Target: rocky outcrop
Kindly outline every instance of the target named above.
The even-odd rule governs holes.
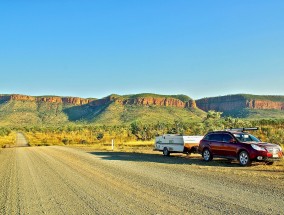
[[[284,110],[284,102],[279,102],[267,100],[253,99],[247,99],[244,97],[240,95],[232,95],[230,96],[226,96],[207,98],[196,100],[197,107],[205,111],[213,110],[223,112],[236,110],[240,110],[245,108],[254,109],[267,109]]]
[[[75,105],[83,105],[88,104],[93,100],[87,99],[85,99],[77,97],[65,97],[63,98],[62,99],[63,103],[69,103]]]
[[[114,97],[110,97],[112,96],[97,100],[92,102],[91,105],[96,106],[105,105],[111,102],[115,102],[116,104],[127,105],[132,105],[151,106],[166,106],[182,108],[196,108],[196,104],[195,101],[191,100],[187,102],[184,102],[178,99],[172,98],[167,98],[161,97],[157,98],[151,97],[142,97],[132,98]]]
[[[172,98],[153,98],[149,97],[145,98],[141,97],[139,98],[131,99],[127,99],[123,101],[123,104],[138,105],[148,105],[165,106],[171,106],[184,108],[185,107],[185,103],[180,100]]]
[[[76,97],[67,97],[49,96],[44,96],[38,97],[23,95],[17,94],[13,94],[11,95],[2,95],[0,96],[0,100],[4,100],[9,101],[9,100],[22,101],[33,101],[38,102],[57,103],[62,103],[76,105],[83,105],[88,104],[94,100],[92,99],[87,99]]]
[[[35,99],[37,100],[36,101],[44,102],[53,103],[62,103],[63,102],[61,97],[40,97]]]
[[[233,110],[246,108],[246,99],[240,96],[224,96],[220,97],[217,97],[207,98],[196,100],[196,103],[197,107],[205,111],[213,110],[223,112],[229,111]]]
[[[184,107],[189,108],[197,108],[196,101],[194,100],[188,100],[190,101],[186,102],[186,106]]]
[[[17,94],[13,94],[11,95],[10,96],[10,100],[25,101],[35,101],[36,99],[35,97],[31,96]]]
[[[247,107],[251,109],[271,109],[280,110],[284,110],[284,102],[265,101],[263,100],[251,100],[247,101],[247,103],[246,107]]]
[[[77,97],[70,97],[48,96],[42,96],[38,97],[30,96],[25,95],[13,94],[14,95],[2,96],[2,99],[22,101],[33,101],[37,102],[58,103],[70,104],[78,106],[88,104],[91,106],[99,106],[106,105],[112,102],[122,105],[130,105],[153,106],[163,106],[167,107],[190,108],[196,108],[196,104],[194,100],[191,100],[184,102],[179,99],[175,98],[167,97],[145,97],[129,98],[115,95],[111,95],[102,99],[95,100],[93,99],[85,99]],[[1,95],[0,98],[1,101]]]

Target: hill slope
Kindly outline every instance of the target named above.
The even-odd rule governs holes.
[[[73,120],[82,120],[87,121],[90,123],[109,125],[114,125],[129,124],[135,121],[140,121],[144,123],[152,123],[163,122],[172,123],[176,120],[185,122],[194,121],[199,121],[205,117],[206,113],[196,107],[195,102],[190,97],[183,95],[168,95],[146,94],[137,94],[135,95],[126,95],[122,96],[116,95],[111,95],[102,99],[96,100],[83,107],[80,107],[80,110],[85,109],[87,114],[83,115],[77,115],[77,118],[73,118]],[[79,107],[74,107],[65,111],[70,116],[75,116],[74,111]]]
[[[69,97],[47,96],[36,97],[23,95],[0,95],[0,125],[57,125],[80,121],[81,122],[104,125],[115,125],[128,124],[135,121],[139,121],[147,123],[168,122],[172,123],[176,120],[187,122],[194,120],[200,121],[206,114],[205,112],[196,108],[195,102],[190,97],[183,95],[174,95],[172,96],[152,94],[139,94],[135,95],[124,95],[126,96],[113,95],[100,99],[86,99]]]

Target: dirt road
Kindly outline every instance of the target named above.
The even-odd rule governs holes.
[[[28,143],[25,137],[22,133],[17,133],[15,145],[17,147],[27,147],[28,145]]]
[[[210,165],[201,161],[197,158],[190,159],[177,157],[164,157],[159,154],[145,154],[114,152],[96,152],[57,146],[47,147],[22,147],[3,149],[0,153],[0,214],[284,214],[284,177],[283,166],[275,166],[269,173],[269,168],[259,166],[247,168],[241,168],[236,164],[213,162]]]

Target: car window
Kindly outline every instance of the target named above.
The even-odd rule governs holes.
[[[210,138],[211,134],[208,134],[202,139],[206,140],[210,140]]]
[[[231,138],[232,140],[233,138],[231,135],[227,134],[223,134],[223,141],[226,142],[230,142]]]
[[[244,142],[260,142],[260,140],[252,135],[251,134],[241,133],[239,134],[234,134],[234,135],[239,141]]]
[[[210,141],[223,141],[223,139],[222,134],[211,134],[210,137]]]

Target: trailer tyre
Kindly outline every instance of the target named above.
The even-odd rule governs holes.
[[[164,147],[163,151],[163,155],[166,156],[170,156],[170,153],[167,147]]]

